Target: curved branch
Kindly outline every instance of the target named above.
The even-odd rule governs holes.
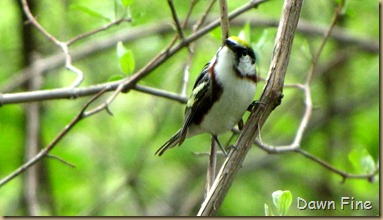
[[[2,186],[16,177],[48,155],[51,150],[56,146],[58,142],[62,140],[69,131],[79,122],[83,119],[91,115],[91,114],[85,112],[89,105],[99,98],[106,90],[105,88],[104,90],[102,90],[88,101],[74,119],[64,128],[48,146],[43,149],[31,159],[16,170],[6,177],[0,180],[0,187]]]
[[[368,179],[371,183],[373,180],[375,175],[378,174],[379,170],[379,168],[377,168],[372,172],[368,174],[351,174],[344,171],[340,170],[336,168],[324,161],[319,158],[314,156],[306,151],[303,150],[299,148],[295,150],[294,151],[312,160],[321,165],[327,169],[341,176],[342,178],[342,182],[345,182],[347,178],[364,179]]]
[[[144,87],[135,85],[140,79],[144,77],[164,62],[183,48],[188,46],[188,45],[204,35],[216,27],[220,24],[220,20],[217,19],[189,36],[172,48],[166,50],[155,57],[143,68],[132,76],[124,80],[105,83],[83,89],[79,88],[69,88],[41,91],[37,91],[30,93],[8,94],[0,94],[0,105],[30,101],[39,101],[48,99],[63,98],[71,98],[95,94],[101,90],[107,88],[108,91],[117,89],[121,84],[122,86],[121,90],[127,91],[129,89],[134,89],[140,87],[141,91],[145,91]],[[269,0],[256,0],[258,1],[253,1],[241,7],[229,14],[229,18],[232,19],[258,5]],[[177,97],[176,100],[183,102],[184,98]],[[168,97],[164,91],[160,93],[164,97]],[[13,82],[5,85],[13,85]],[[107,101],[110,103],[111,100]],[[24,77],[21,81],[25,79]],[[150,93],[155,94],[159,93]]]
[[[158,24],[150,25],[141,27],[133,28],[128,32],[114,33],[103,38],[89,41],[86,45],[71,49],[72,61],[75,61],[94,53],[105,50],[114,46],[118,41],[128,42],[157,34],[168,33],[172,31],[172,27],[160,21]],[[56,68],[65,63],[65,58],[61,53],[57,53],[36,61],[30,66],[16,73],[12,74],[14,76],[0,85],[0,90],[4,93],[10,92],[21,85],[27,80],[33,76],[33,66],[38,66],[41,70],[43,72]],[[356,37],[339,27],[334,27],[334,29],[331,33],[330,37],[337,41],[341,42],[348,45],[355,45],[358,49],[373,53],[379,53],[379,42],[376,40],[365,38]],[[258,16],[253,16],[249,18],[237,18],[231,21],[231,25],[236,26],[242,26],[245,22],[249,22],[251,26],[266,27],[278,27],[278,20],[265,18]],[[300,33],[312,36],[322,36],[326,33],[327,28],[323,26],[300,20],[297,29]],[[212,20],[207,19],[210,24]]]
[[[27,169],[35,164],[47,155],[56,145],[77,123],[83,119],[99,112],[105,109],[110,115],[109,105],[120,92],[122,91],[126,92],[134,87],[137,82],[181,49],[205,34],[215,27],[219,25],[219,20],[216,21],[196,32],[172,48],[169,47],[150,62],[146,66],[129,78],[116,82],[104,84],[104,86],[100,88],[94,88],[95,90],[87,92],[96,92],[97,94],[88,101],[77,116],[65,127],[47,147],[42,150],[34,157],[8,176],[0,180],[0,187],[22,173]],[[117,87],[107,101],[100,105],[92,109],[85,112],[91,103],[107,91],[111,91],[113,86]],[[230,17],[232,18],[252,8],[261,3],[265,2],[267,0],[259,0],[257,1],[253,1],[231,13]]]

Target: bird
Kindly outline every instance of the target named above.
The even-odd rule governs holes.
[[[256,68],[256,56],[250,44],[246,41],[236,36],[231,36],[226,39],[213,58],[205,65],[197,78],[190,96],[187,102],[185,110],[185,115],[182,127],[165,143],[155,152],[155,155],[161,156],[166,151],[177,145],[181,145],[186,139],[200,134],[207,133],[211,135],[225,154],[227,155],[223,147],[218,140],[218,136],[229,131],[238,123],[242,121],[242,117],[248,108],[252,105],[256,90],[257,77]]]

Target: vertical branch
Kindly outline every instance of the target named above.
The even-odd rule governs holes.
[[[221,168],[208,195],[202,204],[197,216],[210,216],[215,214],[220,207],[245,157],[252,145],[260,128],[271,113],[281,102],[283,84],[289,60],[294,35],[298,22],[303,0],[286,0],[284,4],[277,35],[272,59],[266,84],[263,92],[259,101],[264,105],[257,105],[246,123],[240,136],[235,145],[235,150],[231,150],[227,158]]]
[[[25,131],[26,137],[25,137],[24,160],[27,161],[35,155],[38,151],[38,146],[40,142],[40,103],[33,102],[25,104]],[[39,186],[39,167],[35,166],[28,170],[23,181],[23,197],[26,207],[27,215],[36,216],[40,214],[40,203],[38,198]],[[35,39],[31,25],[25,25],[24,21],[28,17],[22,12],[23,4],[19,1],[19,6],[21,10],[20,26],[23,27],[20,34],[22,39],[22,43],[21,54],[23,54],[23,61],[22,66],[27,66],[33,64],[36,59],[33,54],[36,48],[35,45]],[[26,82],[25,89],[29,91],[39,90],[41,86],[41,72],[37,66],[38,65],[32,65],[32,71],[36,72],[36,75]],[[27,12],[35,8],[35,2],[31,2]]]
[[[189,72],[191,64],[193,59],[194,53],[195,43],[193,42],[189,44],[189,54],[188,58],[187,63],[185,66],[184,71],[183,84],[181,92],[181,96],[186,96],[188,82],[189,80]],[[193,34],[196,33],[204,22],[207,16],[211,10],[215,2],[215,0],[211,0],[207,8],[201,18],[197,21],[195,25],[193,25]],[[194,7],[194,6],[197,2],[198,1],[194,0],[191,3],[191,8]],[[189,12],[187,18],[189,18],[190,14]],[[185,27],[185,22],[184,25]]]
[[[328,40],[328,39],[332,32],[337,22],[342,10],[344,6],[345,1],[343,0],[339,3],[339,4],[332,19],[330,26],[325,34],[324,38],[322,40],[317,52],[316,53],[312,60],[312,64],[304,85],[305,105],[306,109],[304,115],[300,124],[298,128],[297,133],[292,144],[293,146],[297,148],[299,147],[310,118],[311,116],[312,108],[312,104],[311,91],[310,84],[317,68],[317,64],[321,55],[322,51]]]
[[[212,136],[211,139],[211,148],[209,156],[209,160],[207,173],[206,190],[206,195],[208,195],[214,181],[216,175],[216,171],[217,153],[216,142],[214,138]]]
[[[225,0],[221,0],[219,1],[220,5],[221,23],[222,37],[222,42],[224,45],[225,40],[229,37],[229,25],[228,12],[227,1]]]
[[[40,103],[36,102],[26,103],[26,132],[25,155],[25,160],[27,161],[31,159],[32,157],[38,153],[40,140]],[[24,182],[25,198],[28,214],[32,216],[38,216],[40,213],[40,203],[38,198],[39,186],[39,177],[40,175],[38,166],[34,166],[27,170]],[[41,85],[41,75],[37,75],[32,78],[28,84],[28,90],[38,90]]]

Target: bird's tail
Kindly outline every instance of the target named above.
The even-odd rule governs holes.
[[[180,130],[175,134],[163,145],[155,152],[155,155],[161,156],[165,151],[171,148],[172,148],[179,143],[181,134],[181,130]]]

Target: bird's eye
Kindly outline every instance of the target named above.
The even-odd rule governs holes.
[[[245,51],[243,51],[242,54],[242,56],[247,56],[249,54]]]

